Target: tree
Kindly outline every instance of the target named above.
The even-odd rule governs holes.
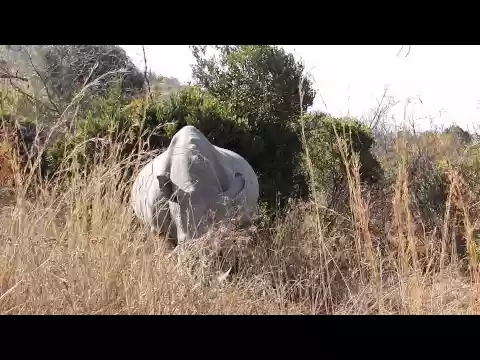
[[[309,80],[304,81],[302,89],[304,93],[302,104],[300,102],[299,86],[305,67],[281,47],[267,45],[229,45],[211,47],[218,55],[207,56],[207,46],[190,46],[196,62],[193,66],[193,78],[220,101],[230,104],[234,113],[247,119],[247,128],[262,145],[261,153],[244,154],[259,176],[261,196],[273,209],[276,205],[284,206],[288,197],[303,197],[308,194],[306,182],[299,166],[302,148],[300,138],[296,129],[301,112],[307,110],[313,103],[315,93]]]
[[[115,45],[5,45],[1,54],[3,61],[29,79],[32,85],[36,88],[35,93],[42,94],[36,98],[42,100],[43,107],[57,115],[61,115],[67,106],[82,89],[88,88],[88,94],[95,96],[102,96],[113,86],[119,85],[123,96],[129,97],[144,89],[144,76],[133,64],[123,49]],[[11,82],[17,90],[22,91],[20,87]]]

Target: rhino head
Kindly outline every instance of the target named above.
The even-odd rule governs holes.
[[[168,202],[170,216],[175,227],[178,244],[181,244],[189,240],[200,237],[206,233],[213,222],[223,221],[233,217],[245,201],[245,181],[244,176],[240,173],[235,173],[233,177],[224,182],[222,187],[218,181],[212,181],[211,178],[201,178],[194,181],[186,181],[182,183],[171,179],[168,175],[164,175],[156,176],[160,185],[165,187],[169,182],[170,196]]]

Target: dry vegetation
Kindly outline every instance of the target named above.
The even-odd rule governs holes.
[[[319,193],[309,202],[292,202],[284,216],[272,222],[259,212],[254,226],[247,230],[220,229],[182,251],[171,249],[160,235],[150,234],[133,215],[128,197],[131,181],[124,178],[124,169],[129,166],[136,167],[153,153],[120,158],[117,151],[97,155],[93,171],[87,174],[75,162],[59,172],[59,176],[50,181],[37,178],[35,158],[26,166],[18,166],[20,144],[12,140],[11,129],[3,129],[0,150],[0,177],[3,187],[0,199],[0,314],[470,314],[479,312],[478,301],[480,278],[476,235],[480,202],[475,187],[475,176],[457,164],[463,154],[450,138],[437,133],[420,138],[397,136],[381,158],[382,166],[390,172],[389,178],[372,187],[366,187],[360,180],[358,159],[348,157],[342,139],[337,140],[346,169],[348,209],[340,214],[324,207]],[[435,156],[440,156],[447,185],[445,206],[428,208],[419,202],[419,188],[432,173],[430,167]]]
[[[376,205],[362,189],[355,164],[349,164],[349,186],[351,217],[345,227],[328,231],[312,203],[299,203],[292,205],[285,219],[272,228],[253,228],[247,233],[232,232],[216,233],[214,245],[198,245],[180,254],[166,247],[160,237],[151,236],[134,218],[128,203],[117,184],[128,189],[130,183],[120,181],[122,165],[112,155],[86,177],[77,169],[70,180],[60,179],[55,184],[35,183],[34,196],[26,194],[26,173],[17,173],[14,200],[1,207],[0,230],[0,312],[4,314],[197,314],[227,313],[232,314],[372,314],[477,313],[478,267],[475,251],[471,251],[465,267],[452,252],[447,218],[441,241],[437,242],[433,233],[420,234],[421,223],[411,210],[406,167],[400,166],[390,199],[389,229],[381,240],[373,228],[379,224],[372,216]],[[453,172],[447,208],[470,209],[477,199],[462,197],[462,180]],[[468,247],[473,248],[474,219],[466,212],[461,219],[466,225]],[[226,270],[234,265],[233,272],[224,277]]]

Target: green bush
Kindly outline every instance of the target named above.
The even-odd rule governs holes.
[[[315,189],[323,195],[327,206],[338,209],[343,206],[348,198],[348,189],[345,165],[342,159],[337,138],[344,140],[347,146],[347,158],[351,158],[354,153],[358,154],[359,160],[361,181],[371,183],[378,181],[382,175],[382,169],[376,158],[372,155],[373,137],[369,129],[356,120],[348,118],[334,118],[321,113],[314,113],[303,116],[307,144],[313,169]],[[308,165],[304,157],[304,169],[308,172]]]
[[[404,131],[397,134],[396,144],[398,151],[394,147],[390,149],[391,156],[385,167],[388,183],[393,186],[397,178],[400,166],[403,162],[407,176],[409,200],[416,218],[420,220],[426,231],[431,231],[436,227],[441,229],[446,206],[449,187],[448,171],[450,166],[457,162],[457,148],[450,135],[433,132],[413,133]]]
[[[58,139],[47,151],[51,172],[55,171],[66,156],[76,148],[76,160],[83,166],[93,158],[94,154],[99,154],[99,146],[104,146],[93,140],[100,138],[108,139],[107,144],[122,143],[121,155],[126,156],[136,149],[140,140],[143,144],[142,150],[148,151],[168,146],[170,140],[179,129],[186,125],[193,125],[205,134],[210,141],[216,145],[234,150],[244,155],[246,151],[253,152],[255,140],[249,132],[245,130],[244,121],[233,115],[228,106],[224,105],[207,93],[196,87],[188,87],[171,96],[170,100],[164,102],[152,103],[143,99],[138,99],[128,103],[122,103],[113,95],[93,106],[87,117],[78,121],[73,135],[68,135]]]
[[[435,226],[439,226],[444,216],[449,187],[448,173],[442,169],[439,163],[435,161],[434,157],[426,153],[418,152],[410,155],[407,166],[409,181],[409,189],[411,197],[411,201],[415,208],[419,213],[423,222],[427,229],[431,229]]]
[[[246,119],[235,115],[230,105],[225,103],[221,102],[207,92],[197,87],[187,87],[171,97],[170,101],[158,105],[157,110],[157,122],[165,124],[170,123],[165,129],[166,133],[170,139],[180,129],[186,125],[192,125],[199,129],[214,145],[230,149],[249,159],[260,153],[263,149],[263,143],[261,138],[249,132]]]

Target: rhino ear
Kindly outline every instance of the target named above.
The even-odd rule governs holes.
[[[231,199],[235,199],[244,189],[245,185],[245,180],[242,174],[240,173],[236,173],[232,182],[229,187],[222,195]]]

